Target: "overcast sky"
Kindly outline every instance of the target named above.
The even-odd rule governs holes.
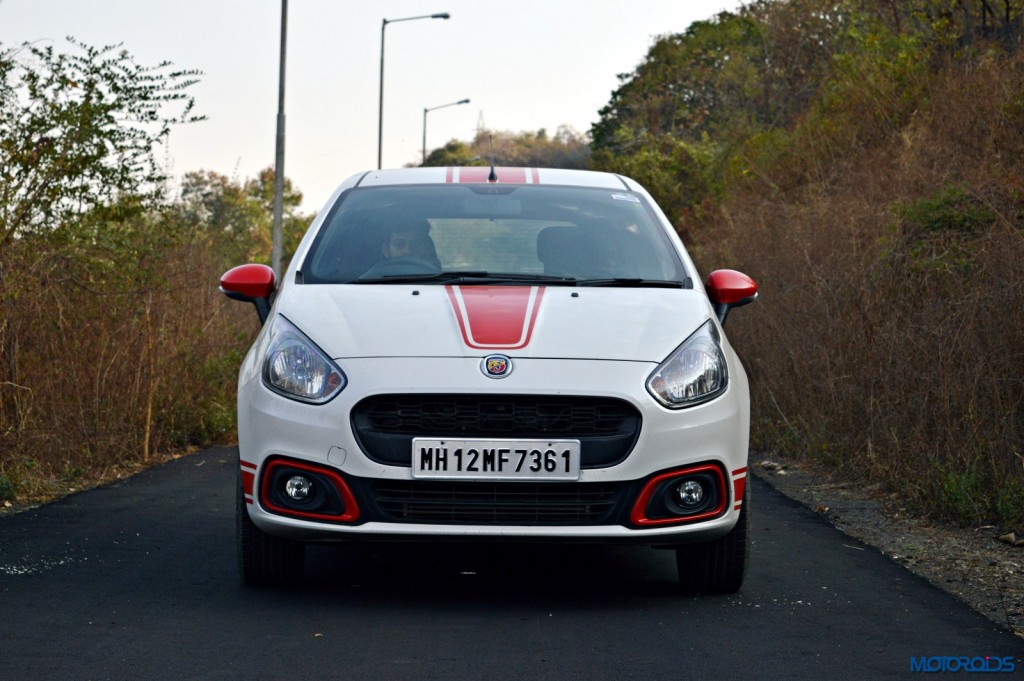
[[[386,30],[383,167],[398,167],[421,159],[423,110],[467,98],[472,102],[429,112],[427,119],[427,152],[451,139],[471,140],[481,122],[489,129],[515,132],[545,128],[552,134],[561,124],[586,133],[618,84],[617,74],[630,72],[640,63],[656,36],[684,31],[691,23],[740,6],[740,0],[520,0],[516,2],[469,0],[290,0],[288,9],[285,174],[305,193],[304,210],[316,211],[340,182],[353,173],[376,168],[382,20],[449,12],[450,20],[420,20],[389,23]],[[178,67],[201,70],[205,75],[192,92],[206,121],[174,129],[165,155],[174,177],[191,170],[213,170],[243,180],[274,163],[280,44],[281,0],[0,0],[0,43],[7,49],[23,42],[49,42],[65,50],[67,35],[94,46],[120,43],[144,66],[168,60]]]

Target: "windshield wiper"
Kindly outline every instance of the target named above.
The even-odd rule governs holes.
[[[565,285],[574,286],[578,282],[575,278],[566,276],[556,275],[521,273],[489,273],[485,272],[475,277],[481,283],[503,283],[507,282],[516,283],[530,283],[546,285]],[[467,276],[468,281],[474,279],[474,277]]]
[[[359,284],[392,284],[415,283],[445,283],[467,276],[486,276],[486,271],[460,271],[458,272],[435,272],[388,274],[372,277],[360,277],[348,283]]]
[[[638,278],[617,277],[615,278],[591,279],[577,280],[576,286],[609,287],[646,288],[688,288],[684,282],[675,280],[662,280]]]
[[[664,280],[622,277],[591,279],[577,279],[572,277],[553,275],[521,273],[493,273],[482,270],[462,270],[433,273],[399,274],[368,278],[360,278],[350,282],[356,284],[398,284],[419,283],[473,285],[498,284],[505,283],[594,287],[655,288],[691,288],[686,282],[674,280]]]
[[[370,278],[360,278],[350,282],[357,284],[394,284],[417,283],[458,284],[530,283],[549,285],[576,285],[576,278],[538,274],[494,273],[481,270],[467,270],[465,271],[447,271],[438,273],[406,274],[387,275]]]

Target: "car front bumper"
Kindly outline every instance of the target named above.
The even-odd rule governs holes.
[[[749,411],[747,380],[734,357],[730,364],[730,385],[724,394],[710,402],[683,410],[668,410],[657,404],[644,387],[653,363],[586,360],[514,359],[515,371],[500,381],[482,375],[479,358],[460,358],[363,358],[338,361],[348,378],[348,386],[326,405],[310,405],[283,398],[264,387],[252,361],[243,370],[239,386],[239,444],[243,485],[250,516],[259,529],[278,536],[303,541],[337,541],[371,539],[487,539],[541,541],[550,539],[605,543],[675,544],[713,539],[728,533],[736,523],[746,481]],[[422,392],[467,395],[553,395],[604,396],[632,404],[641,414],[641,428],[629,455],[613,465],[582,469],[577,483],[460,481],[441,483],[414,480],[410,466],[384,464],[367,456],[352,429],[352,408],[365,398],[386,394],[413,394]],[[542,517],[508,520],[506,516],[473,516],[471,520],[407,521],[401,513],[384,509],[378,497],[381,486],[411,494],[426,491],[436,496],[448,489],[493,495],[493,490],[537,488],[543,494],[563,484],[571,497],[573,489],[608,489],[607,513],[582,519]],[[356,519],[348,521],[311,518],[276,510],[261,496],[268,464],[275,461],[301,462],[340,477],[351,493],[348,503],[359,507]],[[721,472],[723,498],[721,512],[695,520],[636,523],[634,509],[648,482],[665,473],[708,465]],[[437,432],[436,437],[452,437],[453,433]],[[409,386],[431,386],[428,391]]]

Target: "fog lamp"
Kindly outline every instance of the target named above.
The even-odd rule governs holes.
[[[299,502],[307,500],[313,494],[313,482],[307,477],[300,475],[296,475],[289,477],[285,484],[285,493],[292,501]]]
[[[688,479],[681,483],[676,490],[679,503],[685,508],[692,508],[697,506],[703,501],[705,494],[703,485],[695,479]]]

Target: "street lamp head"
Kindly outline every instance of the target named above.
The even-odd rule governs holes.
[[[450,14],[446,12],[444,13],[437,13],[429,15],[423,15],[393,19],[382,18],[382,30],[387,24],[392,23],[416,20],[429,19],[450,19]]]
[[[384,81],[385,28],[390,23],[401,22],[425,19],[450,19],[450,14],[447,12],[428,15],[422,15],[392,19],[383,18],[381,28],[380,84],[379,89],[378,130],[378,169],[382,168],[383,117]],[[424,117],[426,117],[427,109],[424,109]]]
[[[426,165],[427,154],[426,153],[426,136],[427,114],[431,111],[438,109],[450,107],[469,103],[470,99],[466,98],[461,100],[430,108],[425,107],[423,110],[423,133],[422,156],[422,164]]]

